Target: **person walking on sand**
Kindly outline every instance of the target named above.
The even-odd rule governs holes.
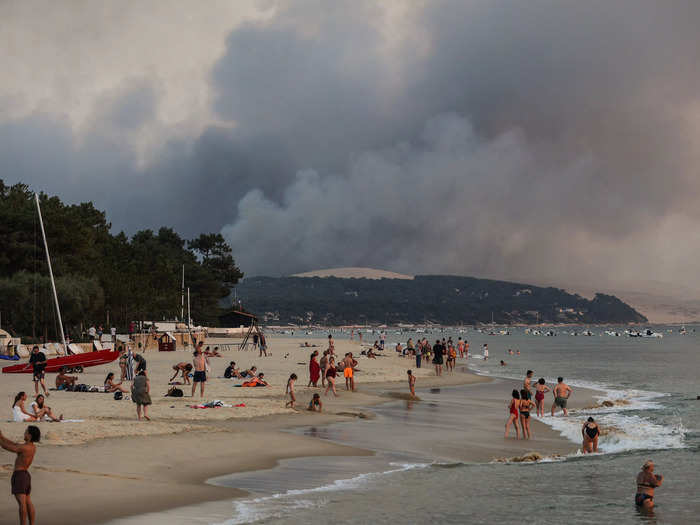
[[[416,377],[413,375],[411,370],[408,370],[407,372],[409,389],[411,396],[415,398],[416,396],[415,391],[415,387]]]
[[[637,491],[635,495],[635,505],[646,510],[651,510],[654,506],[654,497],[655,489],[663,484],[663,476],[659,474],[654,474],[654,464],[652,460],[647,460],[643,465],[641,470],[636,477]]]
[[[530,429],[530,409],[536,405],[529,399],[529,392],[522,388],[520,392],[521,398],[519,402],[520,421],[523,433],[523,439],[531,439],[532,435]]]
[[[508,405],[509,415],[505,425],[505,433],[504,437],[508,438],[509,431],[511,424],[514,426],[516,433],[516,439],[520,439],[520,431],[518,423],[518,412],[520,396],[518,391],[515,388],[512,392],[512,397]]]
[[[33,378],[35,394],[39,395],[39,386],[40,384],[46,396],[49,396],[45,383],[45,370],[47,362],[46,356],[39,348],[36,344],[32,349],[32,353],[29,362],[32,366]]]
[[[323,354],[319,362],[321,382],[321,388],[325,388],[325,374],[328,364],[329,355],[330,351],[328,350],[324,350]]]
[[[293,373],[289,377],[286,388],[285,397],[288,395],[290,396],[290,400],[285,404],[285,408],[290,407],[288,408],[295,409],[295,405],[296,399],[294,390],[294,386],[297,379],[297,375]]]
[[[35,443],[39,442],[41,436],[40,429],[33,425],[29,425],[24,434],[24,443],[16,443],[8,439],[0,431],[0,447],[17,455],[11,479],[11,491],[17,501],[19,508],[19,525],[25,525],[28,521],[30,525],[35,525],[35,510],[31,498],[31,476],[28,471],[33,461],[36,451]]]
[[[545,393],[550,391],[549,387],[546,386],[545,378],[540,378],[535,386],[536,390],[535,394],[535,398],[537,410],[537,417],[544,417],[544,405]]]
[[[551,415],[554,416],[555,410],[558,406],[562,409],[565,416],[568,416],[568,412],[567,407],[568,399],[572,392],[572,388],[565,384],[562,377],[557,377],[558,384],[554,387],[553,392],[555,397],[554,402],[551,408]]]
[[[329,390],[332,390],[334,396],[338,396],[335,383],[337,371],[335,365],[334,358],[330,356],[328,363],[328,367],[326,373],[327,386],[324,395],[328,395]]]
[[[202,352],[202,343],[200,342],[196,348],[193,360],[194,372],[191,396],[194,397],[198,382],[200,385],[200,397],[204,396],[206,377],[206,364],[207,366],[206,358]]]
[[[265,337],[263,333],[261,332],[259,336],[259,357],[263,357],[263,354],[266,358],[267,356],[267,346]]]
[[[486,342],[483,346],[483,360],[488,360],[489,356],[488,344]]]
[[[589,417],[582,427],[582,436],[583,440],[582,447],[583,454],[597,452],[598,450],[598,440],[600,433],[599,428],[593,417]]]
[[[132,401],[136,404],[138,420],[141,420],[141,412],[143,408],[143,417],[150,422],[148,415],[148,406],[152,404],[150,393],[150,383],[146,375],[145,371],[140,371],[133,381],[131,392],[132,390]]]

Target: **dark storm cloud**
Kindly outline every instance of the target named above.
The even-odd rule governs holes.
[[[700,5],[694,2],[609,1],[430,1],[419,7],[388,9],[387,4],[364,2],[293,2],[279,4],[272,18],[238,27],[228,36],[225,52],[211,72],[214,112],[232,127],[211,127],[195,138],[168,141],[142,167],[128,139],[155,118],[159,86],[139,79],[105,98],[95,110],[88,137],[78,143],[62,120],[41,116],[0,124],[0,158],[4,178],[22,180],[71,200],[95,200],[119,228],[135,229],[170,224],[187,236],[223,228],[246,274],[277,274],[336,266],[376,266],[404,272],[445,272],[502,277],[531,277],[545,282],[575,278],[580,282],[625,276],[684,279],[694,274],[690,265],[668,259],[659,228],[675,217],[688,226],[699,219],[696,205],[700,107],[699,39]]]

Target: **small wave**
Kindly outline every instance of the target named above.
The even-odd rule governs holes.
[[[431,464],[417,463],[393,463],[389,465],[396,468],[386,471],[360,474],[352,478],[336,480],[329,484],[306,489],[294,489],[281,493],[249,499],[234,501],[235,517],[224,522],[220,525],[235,525],[251,523],[271,518],[280,518],[295,510],[322,506],[324,502],[319,499],[314,500],[299,498],[299,496],[307,496],[337,491],[357,489],[381,477],[410,470],[428,467]]]

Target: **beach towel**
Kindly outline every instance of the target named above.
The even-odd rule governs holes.
[[[133,354],[130,348],[129,349],[126,358],[126,380],[132,381],[134,378],[134,363]]]

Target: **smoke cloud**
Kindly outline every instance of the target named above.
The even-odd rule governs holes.
[[[249,15],[218,26],[217,40],[208,35],[208,47],[193,45],[209,66],[198,71],[197,103],[186,104],[194,86],[192,78],[184,90],[167,68],[155,75],[145,66],[123,74],[78,110],[63,111],[56,95],[52,104],[20,104],[17,92],[0,92],[0,145],[0,168],[6,181],[21,180],[72,201],[91,200],[106,208],[116,227],[130,231],[169,223],[186,235],[222,230],[246,274],[283,274],[335,266],[371,266],[409,273],[453,273],[564,284],[659,280],[700,286],[693,264],[700,251],[697,167],[700,154],[699,4],[695,2],[617,1],[441,1],[417,4],[398,2],[266,2],[251,5]],[[214,20],[223,6],[211,6],[196,20]],[[166,117],[174,107],[183,114],[178,120]],[[143,43],[157,45],[157,31]]]

